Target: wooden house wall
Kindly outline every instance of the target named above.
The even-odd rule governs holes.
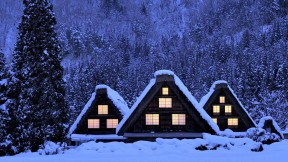
[[[250,128],[253,127],[253,124],[248,124],[247,126],[247,123],[251,123],[249,117],[243,112],[245,111],[240,109],[242,109],[240,105],[229,90],[222,88],[217,90],[213,93],[218,93],[215,95],[212,94],[211,99],[211,101],[207,103],[204,107],[204,108],[211,118],[217,118],[217,124],[222,131],[228,128],[234,131],[245,131]],[[228,127],[228,118],[238,118],[238,128]],[[213,105],[219,105],[220,107],[220,114],[216,116],[213,112]],[[232,112],[229,116],[229,114],[225,114],[225,105],[231,105],[232,107]],[[225,103],[220,103],[219,101],[219,97],[221,96],[225,96]],[[244,119],[245,121],[246,119],[246,125],[245,123]]]
[[[133,133],[140,133],[161,132],[159,133],[166,132],[205,132],[198,125],[180,101],[178,100],[176,95],[171,88],[166,84],[164,84],[159,90],[148,105],[144,110],[140,116],[136,121],[128,130],[128,132]],[[184,125],[172,125],[172,114],[186,114],[186,124]],[[146,114],[159,114],[159,125],[146,125]],[[164,98],[172,98],[172,108],[159,108],[159,101],[158,99],[163,97]],[[162,95],[162,87],[169,87],[169,95]],[[178,96],[183,98],[187,98],[184,96]]]
[[[96,100],[94,100],[90,107],[82,118],[77,128],[74,133],[77,134],[114,134],[116,133],[116,129],[114,128],[105,128],[107,127],[106,124],[107,119],[118,119],[118,123],[121,121],[122,117],[121,113],[120,112],[115,106],[112,102],[107,96],[107,94],[97,94]],[[88,119],[100,119],[100,128],[88,128]],[[108,114],[102,114],[98,115],[98,105],[108,105]]]

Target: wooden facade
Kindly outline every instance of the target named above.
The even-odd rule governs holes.
[[[253,121],[249,116],[249,115],[244,109],[228,86],[227,83],[220,83],[215,85],[214,91],[211,95],[207,101],[203,106],[205,110],[219,127],[222,131],[228,128],[234,131],[238,132],[242,132],[252,127],[256,127],[255,123]]]
[[[205,132],[215,134],[215,130],[213,130],[206,120],[202,118],[200,114],[195,107],[189,100],[187,97],[179,88],[175,83],[174,77],[171,75],[161,75],[156,77],[156,81],[149,91],[129,117],[125,122],[118,132],[118,135],[123,135],[126,137],[135,137],[139,138],[152,137],[175,138],[190,138],[201,137],[201,133]],[[166,98],[169,102],[167,103],[173,102],[167,107],[161,107],[161,99],[165,100]],[[148,118],[151,114],[156,116],[155,123],[151,122],[150,124]],[[163,92],[164,89],[167,92]]]
[[[93,101],[91,105],[83,116],[74,132],[74,134],[94,134],[98,135],[111,134],[116,134],[116,128],[107,128],[107,120],[112,119],[117,119],[119,123],[123,117],[120,111],[119,110],[108,97],[107,94],[107,89],[98,89],[96,93],[96,97],[94,101]],[[90,119],[95,119],[99,120],[99,128],[88,128],[88,120]],[[99,114],[98,109],[98,105],[108,105],[108,113],[106,114]]]

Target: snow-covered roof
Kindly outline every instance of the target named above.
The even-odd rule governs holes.
[[[129,111],[129,109],[127,104],[122,97],[118,93],[108,86],[106,85],[97,85],[94,93],[92,93],[91,97],[84,107],[80,114],[79,115],[76,120],[70,128],[68,135],[69,136],[74,132],[77,127],[77,126],[81,120],[83,116],[87,111],[97,96],[96,95],[98,90],[101,89],[106,89],[107,91],[107,95],[108,97],[119,110],[124,117]]]
[[[118,132],[127,120],[135,110],[146,95],[154,84],[155,84],[156,80],[157,79],[151,79],[149,83],[138,98],[137,99],[135,103],[133,105],[128,113],[126,114],[118,125],[116,129],[116,134],[118,134]]]
[[[98,139],[103,139],[101,140],[106,139],[126,139],[125,137],[116,135],[117,134],[109,134],[99,135],[83,134],[71,134],[71,140],[74,141],[88,141],[92,140],[94,141]]]
[[[215,81],[210,88],[209,92],[201,98],[200,102],[199,103],[200,106],[204,107],[205,105],[208,101],[211,96],[214,92],[216,87],[216,85],[221,84],[226,84],[228,85],[227,81],[223,80],[217,80],[219,81]]]
[[[108,97],[119,110],[123,116],[128,113],[129,109],[127,104],[123,98],[119,95],[120,94],[108,86],[106,85],[97,85],[95,89],[96,93],[98,91],[96,90],[103,89],[107,89],[107,95]]]
[[[159,70],[155,72],[154,75],[155,79],[157,76],[164,75],[168,75],[175,76],[174,72],[169,70]]]
[[[212,85],[208,93],[202,97],[199,103],[200,108],[201,107],[204,107],[205,105],[208,101],[211,96],[214,92],[216,87],[216,85],[221,84],[226,84],[231,93],[233,94],[234,98],[236,98],[237,101],[241,107],[245,112],[251,120],[256,127],[256,123],[255,122],[250,115],[244,106],[240,101],[236,94],[234,92],[228,84],[228,82],[224,80],[217,80],[219,81],[215,81]]]
[[[174,74],[175,73],[169,70],[159,70],[154,73],[154,77],[156,78],[151,79],[149,83],[133,105],[129,113],[126,115],[124,117],[117,127],[116,130],[117,134],[121,128],[130,116],[135,110],[138,106],[139,104],[150,90],[155,83],[156,81],[157,76],[164,75],[170,75],[174,77],[174,79],[175,83],[178,87],[188,99],[196,109],[204,120],[208,121],[207,122],[218,135],[219,130],[220,132],[219,128],[211,118],[206,112],[203,108],[204,107],[199,106],[199,104],[195,98],[190,92],[184,84],[179,78],[178,76]]]
[[[283,134],[281,129],[277,123],[273,118],[274,117],[268,116],[264,116],[266,117],[262,117],[259,122],[258,124],[258,128],[263,128],[265,124],[266,121],[272,121],[272,123],[274,127],[277,131],[277,133],[278,131],[282,139],[284,138]]]

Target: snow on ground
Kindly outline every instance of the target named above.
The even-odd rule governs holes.
[[[126,144],[121,142],[101,143],[89,142],[81,145],[81,146],[68,150],[64,154],[52,155],[39,155],[39,153],[25,153],[10,157],[0,157],[0,162],[55,162],[59,161],[64,162],[114,162],[163,162],[161,161],[170,162],[189,162],[193,161],[202,162],[213,162],[217,161],[222,162],[253,162],[259,161],[263,162],[268,161],[286,162],[287,160],[288,140],[287,140],[269,145],[264,145],[264,150],[261,152],[254,152],[250,151],[250,147],[256,142],[249,142],[249,139],[230,139],[226,137],[218,137],[207,135],[202,139],[187,140],[169,139],[159,139],[155,142],[140,141],[133,143]],[[216,150],[212,150],[200,151],[193,148],[197,147],[200,144],[214,144],[220,143],[225,144],[225,141],[234,141],[234,146],[229,149],[221,147]],[[249,145],[243,145],[243,140],[246,144],[247,140]]]

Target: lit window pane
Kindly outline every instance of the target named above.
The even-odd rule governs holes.
[[[172,108],[172,98],[159,98],[159,108]]]
[[[118,124],[118,119],[107,119],[107,128],[116,128]]]
[[[98,105],[98,114],[108,114],[108,105]]]
[[[212,119],[217,125],[217,118],[212,118]]]
[[[238,126],[238,118],[228,118],[228,126]]]
[[[184,114],[172,114],[172,125],[185,125],[186,123],[186,115]]]
[[[230,115],[232,112],[232,106],[230,105],[225,105],[225,113],[226,115]]]
[[[220,113],[220,106],[218,105],[213,105],[213,114],[215,115],[219,115]]]
[[[159,114],[146,114],[146,125],[159,125]]]
[[[162,95],[169,95],[169,91],[168,87],[163,87],[162,90]]]
[[[221,103],[225,103],[225,96],[220,96],[219,101]]]
[[[99,128],[99,119],[88,119],[88,128]]]

